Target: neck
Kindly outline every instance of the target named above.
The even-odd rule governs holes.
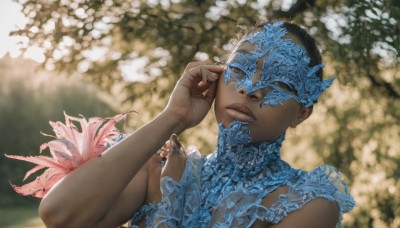
[[[215,152],[210,159],[209,162],[215,173],[221,173],[229,175],[234,180],[248,180],[259,175],[271,164],[280,159],[280,150],[284,137],[284,133],[273,142],[262,142],[255,144],[251,143],[251,138],[247,123],[238,121],[234,121],[229,128],[225,128],[221,125],[219,125],[218,145]]]

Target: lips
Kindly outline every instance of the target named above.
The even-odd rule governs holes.
[[[227,113],[233,118],[240,121],[247,122],[252,122],[257,120],[257,119],[254,114],[246,105],[239,103],[233,103],[235,104],[228,105],[226,108]]]

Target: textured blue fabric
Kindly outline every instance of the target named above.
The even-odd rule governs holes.
[[[249,132],[246,123],[234,121],[230,127],[225,129],[220,125],[220,129],[217,147],[213,154],[205,158],[199,152],[192,149],[188,155],[186,166],[181,179],[178,183],[167,176],[161,180],[163,198],[159,204],[145,205],[134,215],[130,227],[135,227],[135,222],[146,216],[146,227],[162,227],[166,225],[172,227],[249,227],[257,220],[267,221],[271,224],[277,224],[292,212],[300,209],[307,203],[316,198],[323,198],[336,203],[339,209],[340,215],[338,223],[339,228],[342,214],[349,211],[354,207],[355,203],[348,191],[348,187],[338,171],[329,166],[321,166],[308,173],[298,169],[294,169],[280,158],[280,149],[284,136],[282,135],[273,143],[264,142],[256,146],[252,145],[249,140]],[[281,187],[286,187],[287,191],[279,196],[273,204],[267,208],[261,204],[262,199]]]
[[[238,44],[227,62],[227,69],[224,74],[224,82],[227,84],[233,81],[236,83],[236,90],[244,89],[248,94],[261,89],[265,91],[265,96],[261,105],[268,104],[274,106],[286,100],[291,98],[302,104],[306,107],[311,107],[325,89],[330,86],[334,79],[322,80],[315,74],[324,66],[321,64],[309,68],[310,59],[305,50],[291,40],[283,37],[288,33],[282,25],[284,23],[280,21],[271,24],[267,24],[260,30],[248,35],[242,40]],[[254,80],[257,70],[261,67],[257,65],[262,58],[261,75],[259,80]],[[241,47],[247,43],[252,46],[252,50],[241,50]],[[285,87],[290,88],[289,92]]]

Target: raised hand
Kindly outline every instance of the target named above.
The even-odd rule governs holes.
[[[217,81],[224,70],[224,66],[208,65],[203,65],[192,67],[189,64],[187,68],[180,79],[177,83],[172,93],[168,104],[165,111],[178,116],[182,121],[184,128],[189,128],[194,126],[201,122],[208,112],[214,100],[216,91]]]

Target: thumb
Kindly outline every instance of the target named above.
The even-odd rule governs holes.
[[[163,169],[161,173],[161,177],[168,176],[175,180],[175,181],[179,181],[181,178],[185,168],[186,159],[186,155],[183,147],[177,139],[176,135],[174,134],[170,137],[169,143],[167,159],[167,160]]]

